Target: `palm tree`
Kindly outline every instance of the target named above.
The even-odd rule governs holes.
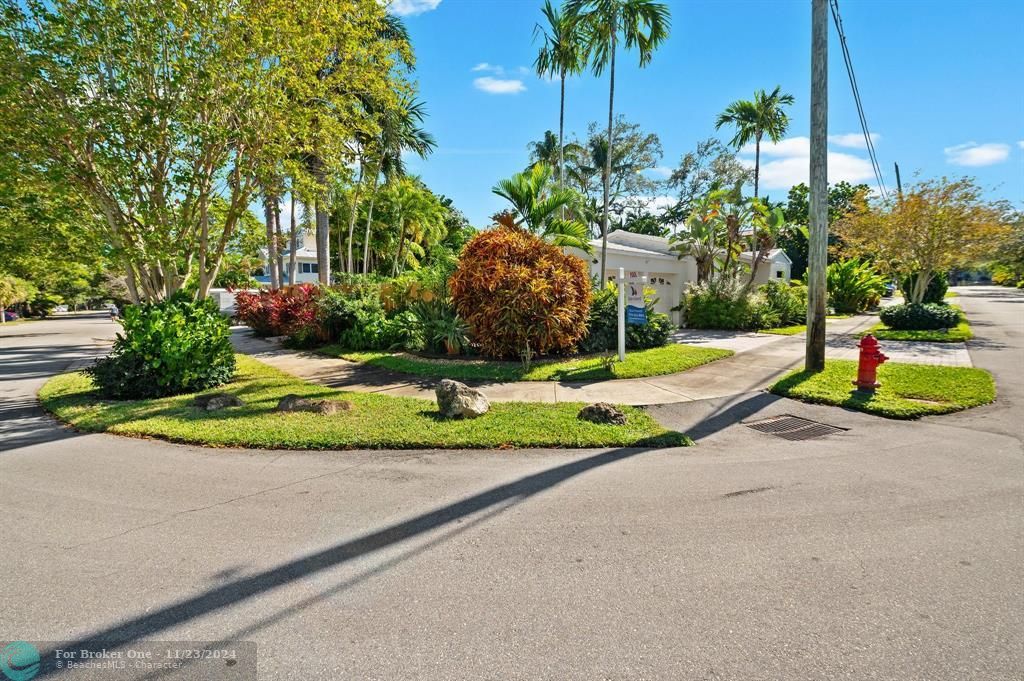
[[[374,144],[377,154],[376,164],[372,171],[371,201],[369,206],[365,232],[363,269],[365,274],[369,272],[369,257],[370,235],[375,195],[379,176],[382,172],[386,182],[401,177],[406,173],[402,155],[403,151],[412,151],[424,159],[437,145],[432,135],[419,127],[426,115],[423,103],[409,97],[402,97],[397,108],[391,108],[381,112],[380,119],[381,132]]]
[[[560,104],[559,129],[557,145],[558,157],[559,188],[564,187],[564,150],[565,83],[567,76],[580,74],[585,66],[585,55],[578,24],[554,8],[549,0],[546,0],[542,11],[547,23],[546,28],[538,23],[534,30],[534,38],[541,36],[542,44],[534,63],[536,73],[541,78],[558,76],[560,80]],[[537,159],[549,162],[549,159]]]
[[[528,143],[528,148],[530,160],[527,170],[537,163],[542,162],[556,168],[560,168],[559,187],[563,187],[564,165],[566,158],[572,159],[585,151],[580,145],[574,142],[570,142],[564,145],[559,145],[559,139],[552,131],[547,130],[541,140]]]
[[[697,284],[708,282],[713,272],[714,264],[725,243],[725,223],[722,207],[724,193],[718,189],[695,201],[695,207],[686,220],[685,229],[670,238],[671,249],[679,253],[679,257],[692,256],[697,264]]]
[[[639,53],[639,64],[642,68],[649,63],[655,51],[668,36],[670,25],[670,13],[667,5],[651,0],[568,0],[564,11],[570,23],[578,26],[585,39],[586,55],[594,74],[599,76],[608,67],[610,77],[607,140],[608,147],[612,148],[615,78],[615,57],[620,38],[627,50],[636,46]],[[607,154],[603,186],[602,243],[600,263],[602,280],[605,274],[607,242],[609,222],[609,200],[612,154]]]
[[[587,239],[587,227],[577,220],[568,220],[558,217],[563,209],[576,209],[580,196],[574,190],[552,185],[553,168],[545,163],[538,163],[529,171],[515,174],[510,178],[498,182],[492,189],[493,193],[509,201],[512,205],[512,210],[499,216],[498,222],[506,226],[521,228],[538,235],[559,246],[572,246],[588,252],[592,249]]]
[[[716,130],[727,124],[735,126],[736,132],[730,143],[736,150],[753,140],[755,144],[754,197],[758,198],[759,180],[760,146],[762,139],[766,136],[774,143],[778,143],[783,137],[788,129],[789,119],[782,107],[794,104],[794,96],[780,93],[781,86],[777,86],[769,95],[763,90],[756,90],[753,101],[738,100],[729,105],[719,116],[716,122]]]

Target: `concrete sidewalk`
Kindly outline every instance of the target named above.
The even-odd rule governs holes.
[[[492,401],[575,402],[606,401],[621,404],[642,405],[667,404],[733,396],[763,389],[803,363],[805,335],[787,336],[741,332],[681,330],[672,336],[675,342],[734,350],[736,355],[681,373],[646,378],[582,382],[474,382]],[[300,378],[340,389],[433,399],[436,379],[394,372],[309,352],[286,350],[274,342],[253,337],[243,326],[234,330],[233,341],[237,350]],[[906,344],[884,343],[884,350],[893,361],[970,366],[970,358],[962,344]],[[872,315],[830,321],[828,327],[828,355],[832,358],[856,358],[857,334],[876,322]]]

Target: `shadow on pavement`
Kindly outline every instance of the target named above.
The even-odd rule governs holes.
[[[480,512],[492,515],[590,470],[621,461],[653,450],[633,448],[621,448],[603,452],[520,478],[384,528],[250,576],[238,578],[194,596],[120,623],[62,647],[70,649],[123,646],[152,636],[173,627],[245,601],[278,588],[444,527]],[[271,618],[278,619],[294,609],[304,607],[332,593],[321,593]],[[392,560],[357,578],[356,582],[389,567],[398,559]],[[41,668],[39,678],[62,671],[51,666]],[[40,656],[49,665],[53,664],[54,650],[49,650]],[[355,582],[349,581],[332,591],[342,590]],[[407,554],[416,554],[422,547]]]

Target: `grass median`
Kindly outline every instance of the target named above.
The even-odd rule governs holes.
[[[786,336],[795,335],[806,332],[806,324],[796,325],[762,329],[758,330],[758,333],[762,333],[774,335],[784,335]],[[841,314],[839,315],[828,315],[825,320],[844,319],[854,316],[849,314]]]
[[[622,426],[593,424],[576,418],[582,403],[493,403],[488,414],[469,420],[441,420],[435,403],[427,400],[366,393],[346,392],[306,382],[240,354],[235,381],[218,389],[238,396],[245,406],[209,412],[193,407],[194,394],[138,401],[107,401],[97,398],[90,378],[82,373],[63,374],[50,380],[39,392],[40,402],[56,417],[83,431],[156,438],[203,445],[280,449],[365,449],[670,446],[693,444],[685,435],[664,429],[643,409],[622,406],[628,421]],[[309,398],[350,401],[353,408],[333,415],[274,411],[279,399],[289,393]]]
[[[946,414],[989,403],[995,399],[996,389],[992,376],[986,371],[975,368],[893,363],[886,363],[879,368],[878,379],[882,386],[873,394],[856,391],[851,383],[857,376],[857,362],[845,360],[829,360],[824,371],[816,374],[804,371],[794,372],[784,377],[769,389],[773,393],[807,402],[840,406],[894,419],[912,419],[928,415]]]
[[[672,344],[661,347],[644,350],[627,351],[625,362],[607,361],[604,357],[592,356],[558,360],[535,361],[527,371],[520,362],[460,359],[428,358],[402,353],[348,351],[336,345],[326,346],[319,351],[336,357],[398,372],[430,377],[478,381],[588,381],[637,378],[678,373],[733,355],[730,350]]]

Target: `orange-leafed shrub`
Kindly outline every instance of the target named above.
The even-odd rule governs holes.
[[[458,266],[450,281],[451,292],[457,312],[468,323],[473,341],[479,345],[483,354],[493,357],[526,357],[571,349],[586,333],[591,291],[587,265],[580,258],[563,253],[561,249],[519,229],[501,227],[478,233],[465,247]]]

